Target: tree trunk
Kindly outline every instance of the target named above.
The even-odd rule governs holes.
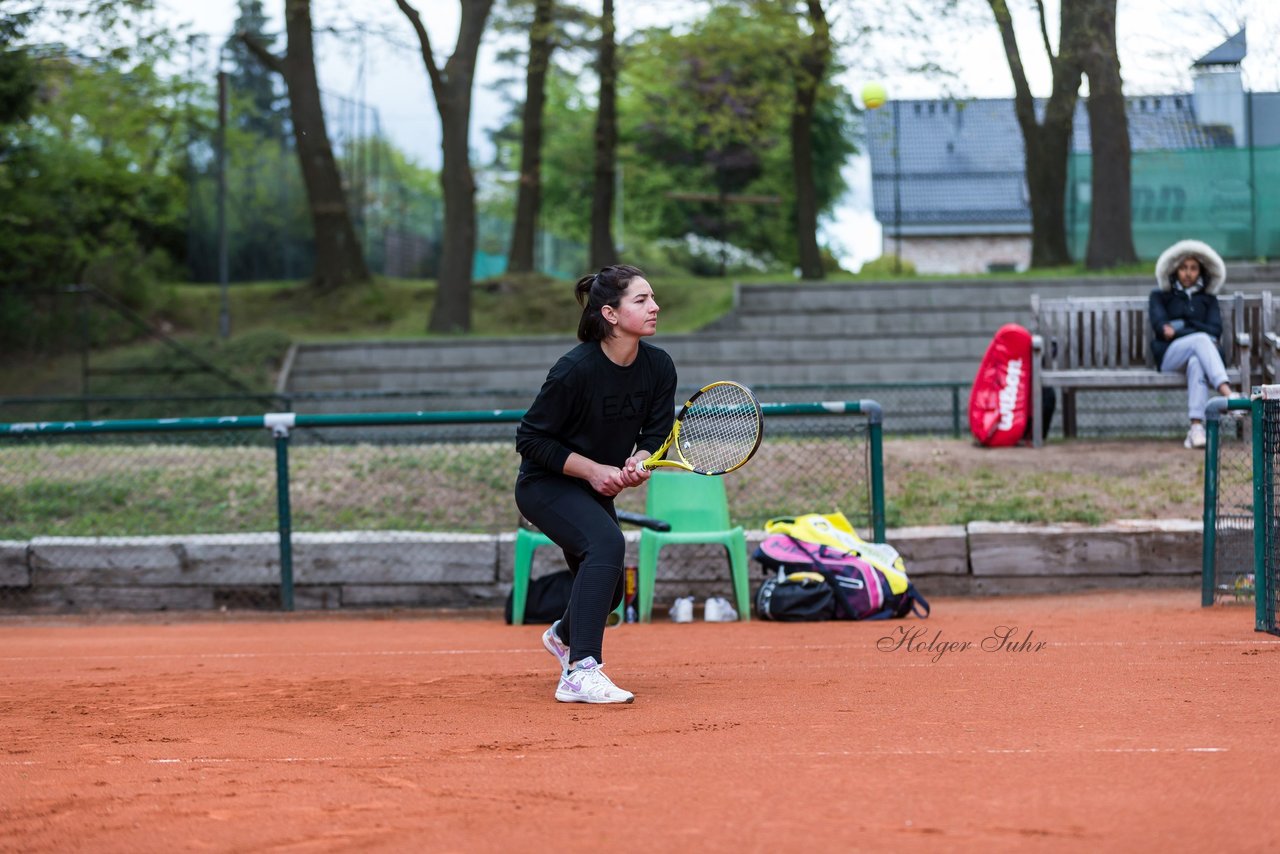
[[[465,97],[466,104],[458,104],[457,92],[451,91],[447,101],[441,101],[442,133],[442,167],[440,175],[444,209],[444,221],[436,300],[428,326],[428,331],[441,333],[468,332],[471,325],[471,291],[474,259],[477,240],[475,195],[476,186],[469,159],[469,119],[460,121],[455,118],[459,108],[469,112],[470,102],[469,91]],[[445,115],[451,115],[450,121],[442,121]]]
[[[829,28],[820,0],[807,0],[807,12],[812,31],[795,72],[795,105],[790,124],[796,211],[795,224],[800,271],[803,279],[821,279],[825,276],[817,238],[818,220],[818,206],[813,167],[812,123],[818,91],[827,71],[831,50]]]
[[[351,220],[339,172],[327,132],[315,67],[310,0],[285,0],[287,54],[283,59],[276,56],[245,32],[239,36],[258,58],[284,78],[289,97],[295,145],[307,194],[316,250],[315,268],[311,280],[314,287],[324,291],[371,280],[361,245]]]
[[[1015,111],[1024,142],[1026,177],[1030,201],[1032,236],[1031,264],[1032,268],[1062,266],[1072,263],[1067,245],[1066,200],[1067,171],[1081,72],[1074,50],[1083,22],[1080,4],[1066,0],[1061,4],[1058,55],[1054,56],[1045,36],[1045,49],[1049,55],[1053,76],[1051,95],[1045,106],[1043,123],[1037,118],[1034,100],[1026,77],[1006,0],[988,0],[1000,32],[1015,88]],[[1048,32],[1041,19],[1041,34]]]
[[[603,0],[601,23],[601,38],[598,57],[599,99],[595,136],[595,170],[593,187],[590,241],[590,267],[596,269],[616,263],[618,256],[612,233],[617,132],[616,119],[616,53],[613,0]]]
[[[541,177],[541,152],[546,82],[550,59],[554,47],[553,32],[553,0],[536,0],[534,19],[530,35],[525,101],[522,112],[521,164],[508,264],[508,272],[531,272],[534,268],[535,241],[540,205]]]
[[[1090,84],[1090,96],[1087,102],[1092,160],[1090,228],[1085,266],[1093,271],[1138,262],[1133,240],[1131,190],[1131,149],[1116,40],[1116,0],[1091,0],[1089,37],[1082,46],[1082,65]]]
[[[405,0],[396,0],[398,6],[412,25],[419,40],[421,52],[432,87],[442,128],[442,169],[440,178],[443,192],[444,224],[436,298],[427,331],[441,333],[468,332],[471,326],[471,302],[472,268],[476,245],[475,182],[469,159],[468,137],[475,63],[492,0],[460,0],[462,13],[455,50],[442,69],[436,65],[428,33],[417,10]]]
[[[1026,147],[1025,164],[1032,224],[1031,267],[1036,268],[1065,266],[1072,263],[1067,241],[1066,197],[1067,189],[1067,171],[1074,118],[1069,114],[1064,120],[1062,116],[1046,117],[1044,124],[1022,131]]]

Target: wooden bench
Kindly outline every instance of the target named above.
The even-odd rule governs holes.
[[[1148,296],[1041,299],[1034,293],[1030,299],[1033,319],[1033,364],[1040,368],[1032,371],[1032,435],[1035,448],[1043,445],[1042,387],[1062,389],[1063,436],[1076,437],[1076,395],[1079,390],[1186,388],[1184,373],[1161,373],[1156,366],[1150,348],[1152,332],[1147,318]],[[1219,298],[1224,333],[1220,345],[1231,385],[1248,390],[1255,378],[1254,370],[1271,361],[1267,353],[1272,311],[1270,291],[1247,296],[1239,292]]]

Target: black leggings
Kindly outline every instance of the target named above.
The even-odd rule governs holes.
[[[521,476],[517,480],[515,492],[517,506],[523,515],[562,549],[574,579],[569,604],[561,620],[558,635],[570,646],[570,662],[577,662],[591,655],[603,665],[602,644],[607,617],[622,602],[625,543],[611,499],[594,493],[584,481],[560,475]]]

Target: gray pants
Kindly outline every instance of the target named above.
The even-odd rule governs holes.
[[[1176,339],[1170,343],[1162,359],[1161,372],[1185,372],[1187,380],[1188,400],[1188,416],[1190,420],[1203,420],[1207,402],[1220,385],[1229,380],[1216,342],[1207,333],[1197,332]]]

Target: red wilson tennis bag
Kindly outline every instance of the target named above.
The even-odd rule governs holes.
[[[976,374],[969,402],[969,421],[972,434],[981,445],[993,447],[1016,445],[1025,435],[1030,415],[1032,352],[1032,335],[1018,324],[1006,324],[999,329],[989,346]]]

